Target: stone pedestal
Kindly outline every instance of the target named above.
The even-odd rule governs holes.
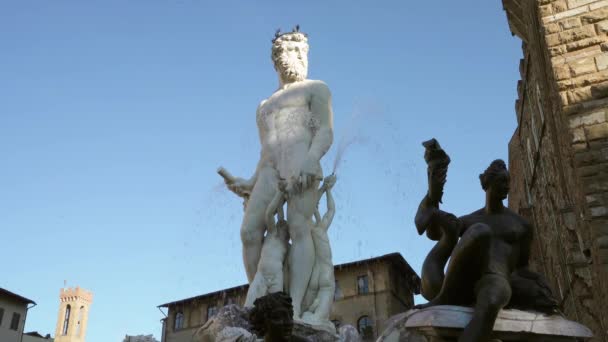
[[[340,341],[340,336],[335,333],[335,328],[333,333],[324,327],[321,328],[301,321],[294,321],[293,331],[293,335],[304,338],[312,342],[336,342]]]
[[[516,310],[501,310],[493,328],[493,338],[498,341],[554,342],[587,340],[593,336],[591,331],[583,325],[566,319],[558,315],[548,316],[542,313]],[[429,342],[457,341],[464,327],[468,324],[472,317],[473,309],[468,307],[450,306],[436,306],[424,309],[410,311],[406,319],[405,326],[408,331],[412,331],[426,337]]]
[[[426,338],[416,332],[412,330],[408,331],[406,328],[406,324],[408,319],[410,315],[416,312],[416,310],[409,310],[409,311],[402,313],[396,315],[389,318],[385,324],[386,328],[378,338],[376,342],[429,342]]]

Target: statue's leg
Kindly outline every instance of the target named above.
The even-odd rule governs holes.
[[[317,295],[319,288],[319,274],[317,264],[315,259],[315,262],[309,283],[307,287],[305,295],[302,301],[301,308],[302,311],[312,311],[309,309]]]
[[[441,291],[433,300],[426,304],[415,306],[418,308],[423,308],[436,305],[470,305],[474,300],[474,293],[473,288],[475,283],[481,275],[481,271],[484,261],[487,260],[491,242],[492,235],[491,228],[484,224],[475,224],[468,228],[468,229],[458,242],[451,255],[451,257]]]
[[[253,189],[249,200],[247,204],[241,228],[241,238],[243,246],[243,258],[248,280],[250,284],[255,276],[260,257],[265,229],[265,212],[277,190],[278,176],[277,172],[271,168],[264,168],[259,170],[257,181]]]
[[[476,295],[476,301],[474,314],[472,319],[466,327],[458,341],[461,342],[480,342],[489,340],[498,312],[509,302],[511,295],[511,287],[506,277],[496,274],[485,274],[478,282],[475,287]]]
[[[284,285],[283,280],[284,282],[284,277],[282,268],[278,269],[274,277],[273,281],[271,281],[268,285],[268,293],[282,292],[284,289]]]
[[[244,307],[249,308],[253,307],[253,304],[256,299],[267,294],[268,290],[266,283],[266,279],[260,274],[256,274],[253,281],[252,281],[248,290]]]
[[[315,310],[315,315],[319,321],[328,321],[331,313],[331,307],[333,303],[335,290],[335,280],[333,272],[333,265],[329,264],[323,270],[325,274],[321,275],[319,283],[319,291],[317,297],[319,302],[318,306]]]
[[[287,218],[292,245],[289,251],[290,284],[289,289],[289,293],[292,298],[294,311],[294,318],[300,318],[302,302],[310,279],[315,259],[315,250],[311,234],[311,219],[317,204],[317,190],[319,182],[315,182],[308,190],[298,194],[292,195],[288,201]]]

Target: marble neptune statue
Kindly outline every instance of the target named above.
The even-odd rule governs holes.
[[[297,27],[291,32],[281,34],[278,30],[272,42],[272,58],[279,82],[279,87],[271,96],[261,102],[256,111],[256,119],[261,145],[261,155],[254,174],[248,179],[232,176],[222,168],[218,171],[223,177],[229,189],[246,200],[245,211],[241,229],[243,260],[249,283],[253,281],[258,270],[266,228],[266,211],[279,190],[279,182],[285,182],[286,224],[291,244],[288,249],[287,264],[289,275],[287,291],[292,298],[295,319],[300,319],[303,313],[302,305],[315,264],[315,247],[312,235],[313,222],[312,218],[317,208],[319,185],[323,177],[320,161],[333,143],[333,122],[330,91],[325,82],[307,79],[308,60],[307,55],[309,49],[307,36]]]

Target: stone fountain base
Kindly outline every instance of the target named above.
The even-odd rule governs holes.
[[[457,341],[464,327],[468,324],[472,317],[473,309],[468,307],[450,306],[437,306],[419,310],[412,310],[394,317],[394,320],[376,342],[415,342],[424,341],[422,338],[429,342],[448,342]],[[561,342],[566,341],[577,341],[589,339],[593,336],[591,331],[586,327],[578,323],[566,319],[558,315],[549,316],[537,312],[514,310],[509,309],[500,311],[493,329],[493,341]]]

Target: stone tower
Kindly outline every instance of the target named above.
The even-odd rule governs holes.
[[[503,0],[511,32],[521,38],[523,56],[519,68],[521,79],[517,84],[518,98],[515,105],[517,126],[509,145],[509,166],[511,173],[509,207],[527,217],[534,226],[534,240],[531,258],[532,267],[546,275],[559,301],[560,308],[568,318],[581,322],[593,330],[595,336],[591,341],[608,341],[608,176],[608,0]]]
[[[75,288],[62,288],[60,291],[60,304],[55,335],[55,342],[85,342],[89,308],[92,302],[93,297],[93,293],[77,287]]]

